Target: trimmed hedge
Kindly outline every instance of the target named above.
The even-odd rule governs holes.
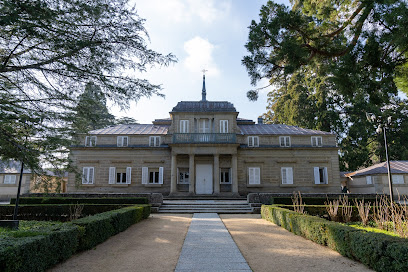
[[[323,217],[328,218],[329,216],[325,205],[305,205],[304,207],[304,211],[309,215]],[[361,220],[356,206],[352,206],[353,212],[352,210],[352,214],[351,221],[359,221]],[[291,205],[283,205],[275,204],[276,206],[287,209],[293,211],[293,204]],[[338,212],[337,214],[340,219],[342,216],[342,208],[341,204],[338,208]]]
[[[65,221],[69,220],[70,208],[71,204],[54,205],[44,204],[36,205],[23,205],[19,206],[18,220],[20,220],[61,221]],[[90,204],[84,204],[82,212],[82,217],[117,209],[121,208],[129,204],[98,204],[94,205]],[[0,220],[4,220],[11,219],[13,215],[14,210],[14,206],[10,205],[2,205],[0,208]]]
[[[13,271],[43,271],[56,264],[67,259],[76,252],[83,250],[90,249],[114,235],[126,229],[133,224],[136,223],[149,216],[150,212],[150,205],[140,205],[127,207],[75,220],[70,223],[62,223],[59,228],[46,231],[37,232],[29,231],[20,233],[15,237],[10,236],[0,237],[0,271],[10,272]]]
[[[300,214],[277,206],[263,205],[261,209],[262,218],[272,222],[296,234],[304,237],[315,242],[329,247],[337,251],[342,255],[359,261],[377,271],[402,271],[408,271],[408,240],[403,238],[396,237],[380,233],[376,233],[350,227],[339,223],[328,221],[318,217]]]
[[[331,201],[340,199],[337,197],[327,197],[329,198],[323,197],[302,197],[302,202],[306,204],[307,205],[325,205],[325,202],[327,202],[327,200]],[[293,205],[292,198],[290,197],[271,197],[270,203],[271,205],[275,204],[286,205]],[[371,202],[373,206],[374,205],[376,200],[375,196],[374,198],[366,197],[368,198],[364,198],[364,199],[365,203]],[[352,204],[355,198],[349,197],[349,200]],[[363,198],[363,197],[359,197],[355,199],[362,200]]]
[[[18,204],[148,204],[148,199],[143,197],[138,197],[116,198],[84,198],[62,197],[21,197]],[[16,199],[12,198],[10,203],[15,204]]]

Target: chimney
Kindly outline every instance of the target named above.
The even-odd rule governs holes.
[[[263,124],[263,118],[262,117],[258,117],[258,124]]]

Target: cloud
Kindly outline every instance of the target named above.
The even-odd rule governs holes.
[[[184,43],[184,50],[186,51],[187,55],[184,61],[184,66],[190,71],[195,73],[199,72],[203,69],[208,70],[207,74],[209,75],[218,76],[220,72],[212,56],[215,46],[209,42],[209,41],[198,36],[197,36],[192,39]]]

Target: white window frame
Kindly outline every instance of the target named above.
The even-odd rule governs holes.
[[[392,184],[404,184],[404,177],[405,176],[401,175],[392,174]]]
[[[179,132],[182,133],[189,133],[189,120],[180,120],[180,127]]]
[[[95,147],[96,145],[97,140],[97,136],[86,136],[85,139],[85,146],[88,147]]]
[[[232,175],[231,168],[220,168],[220,180],[219,178],[220,184],[232,184],[232,178],[231,173]],[[228,181],[224,181],[223,183],[223,180],[225,180],[225,175],[226,171],[224,170],[228,169]],[[223,177],[224,175],[224,179]]]
[[[281,167],[281,181],[283,185],[292,184],[293,184],[293,168],[291,167]]]
[[[366,176],[366,184],[369,185],[373,184],[373,180],[372,176]]]
[[[199,124],[199,133],[209,133],[211,132],[211,128],[210,119],[206,118],[202,118],[198,120]]]
[[[261,177],[260,179],[261,174],[260,171],[260,167],[248,167],[248,184],[251,185],[259,185]]]
[[[220,133],[228,133],[228,120],[220,120]]]
[[[320,136],[311,136],[311,143],[312,147],[322,147],[322,137]]]
[[[259,147],[259,136],[248,136],[248,147]]]
[[[128,136],[117,136],[117,146],[120,147],[127,147],[128,145]]]
[[[3,183],[6,184],[16,184],[17,175],[5,175],[4,178]]]
[[[159,147],[161,143],[161,137],[159,136],[150,136],[149,139],[149,146],[152,147]]]
[[[126,182],[124,183],[120,181],[117,180],[117,178],[116,167],[109,167],[109,179],[108,183],[111,184],[131,184],[131,167],[126,167],[126,170],[125,174],[126,178]]]
[[[314,167],[314,180],[316,185],[324,184],[328,184],[328,172],[327,167]],[[323,181],[320,178],[320,174],[322,171]]]
[[[159,172],[158,183],[151,183],[149,182],[150,176],[149,168],[147,167],[142,167],[142,184],[146,185],[159,184],[159,185],[163,184],[164,168],[165,167],[159,167]],[[157,169],[157,167],[152,167],[155,168]]]
[[[93,184],[94,184],[95,175],[95,171],[94,167],[83,167],[82,184],[86,185]],[[92,177],[90,181],[90,176]],[[91,174],[92,171],[92,176]]]
[[[279,143],[280,147],[290,147],[291,145],[291,137],[289,136],[279,136]]]
[[[178,184],[190,184],[190,181],[189,168],[177,168],[177,180]],[[186,177],[186,173],[188,173],[188,178],[187,178]],[[181,177],[182,174],[182,179]],[[187,180],[186,182],[186,178]]]

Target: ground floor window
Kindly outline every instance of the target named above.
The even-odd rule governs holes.
[[[231,184],[231,169],[229,168],[221,168],[220,171],[220,184]]]
[[[189,184],[189,169],[187,168],[178,168],[178,183],[181,184]]]
[[[281,171],[282,184],[293,184],[293,168],[291,167],[283,167],[282,166]]]
[[[314,167],[314,176],[315,184],[328,184],[328,176],[327,167]]]
[[[16,175],[5,175],[3,183],[6,184],[16,184]]]
[[[248,170],[248,183],[251,185],[260,184],[260,167],[249,167]]]
[[[109,184],[130,184],[131,182],[131,167],[125,167],[127,168],[121,167],[110,167],[109,170]]]
[[[156,167],[142,167],[142,184],[163,184],[163,176],[164,168],[162,167],[154,168]]]
[[[83,173],[82,180],[82,184],[93,184],[94,182],[94,167],[83,167]]]

